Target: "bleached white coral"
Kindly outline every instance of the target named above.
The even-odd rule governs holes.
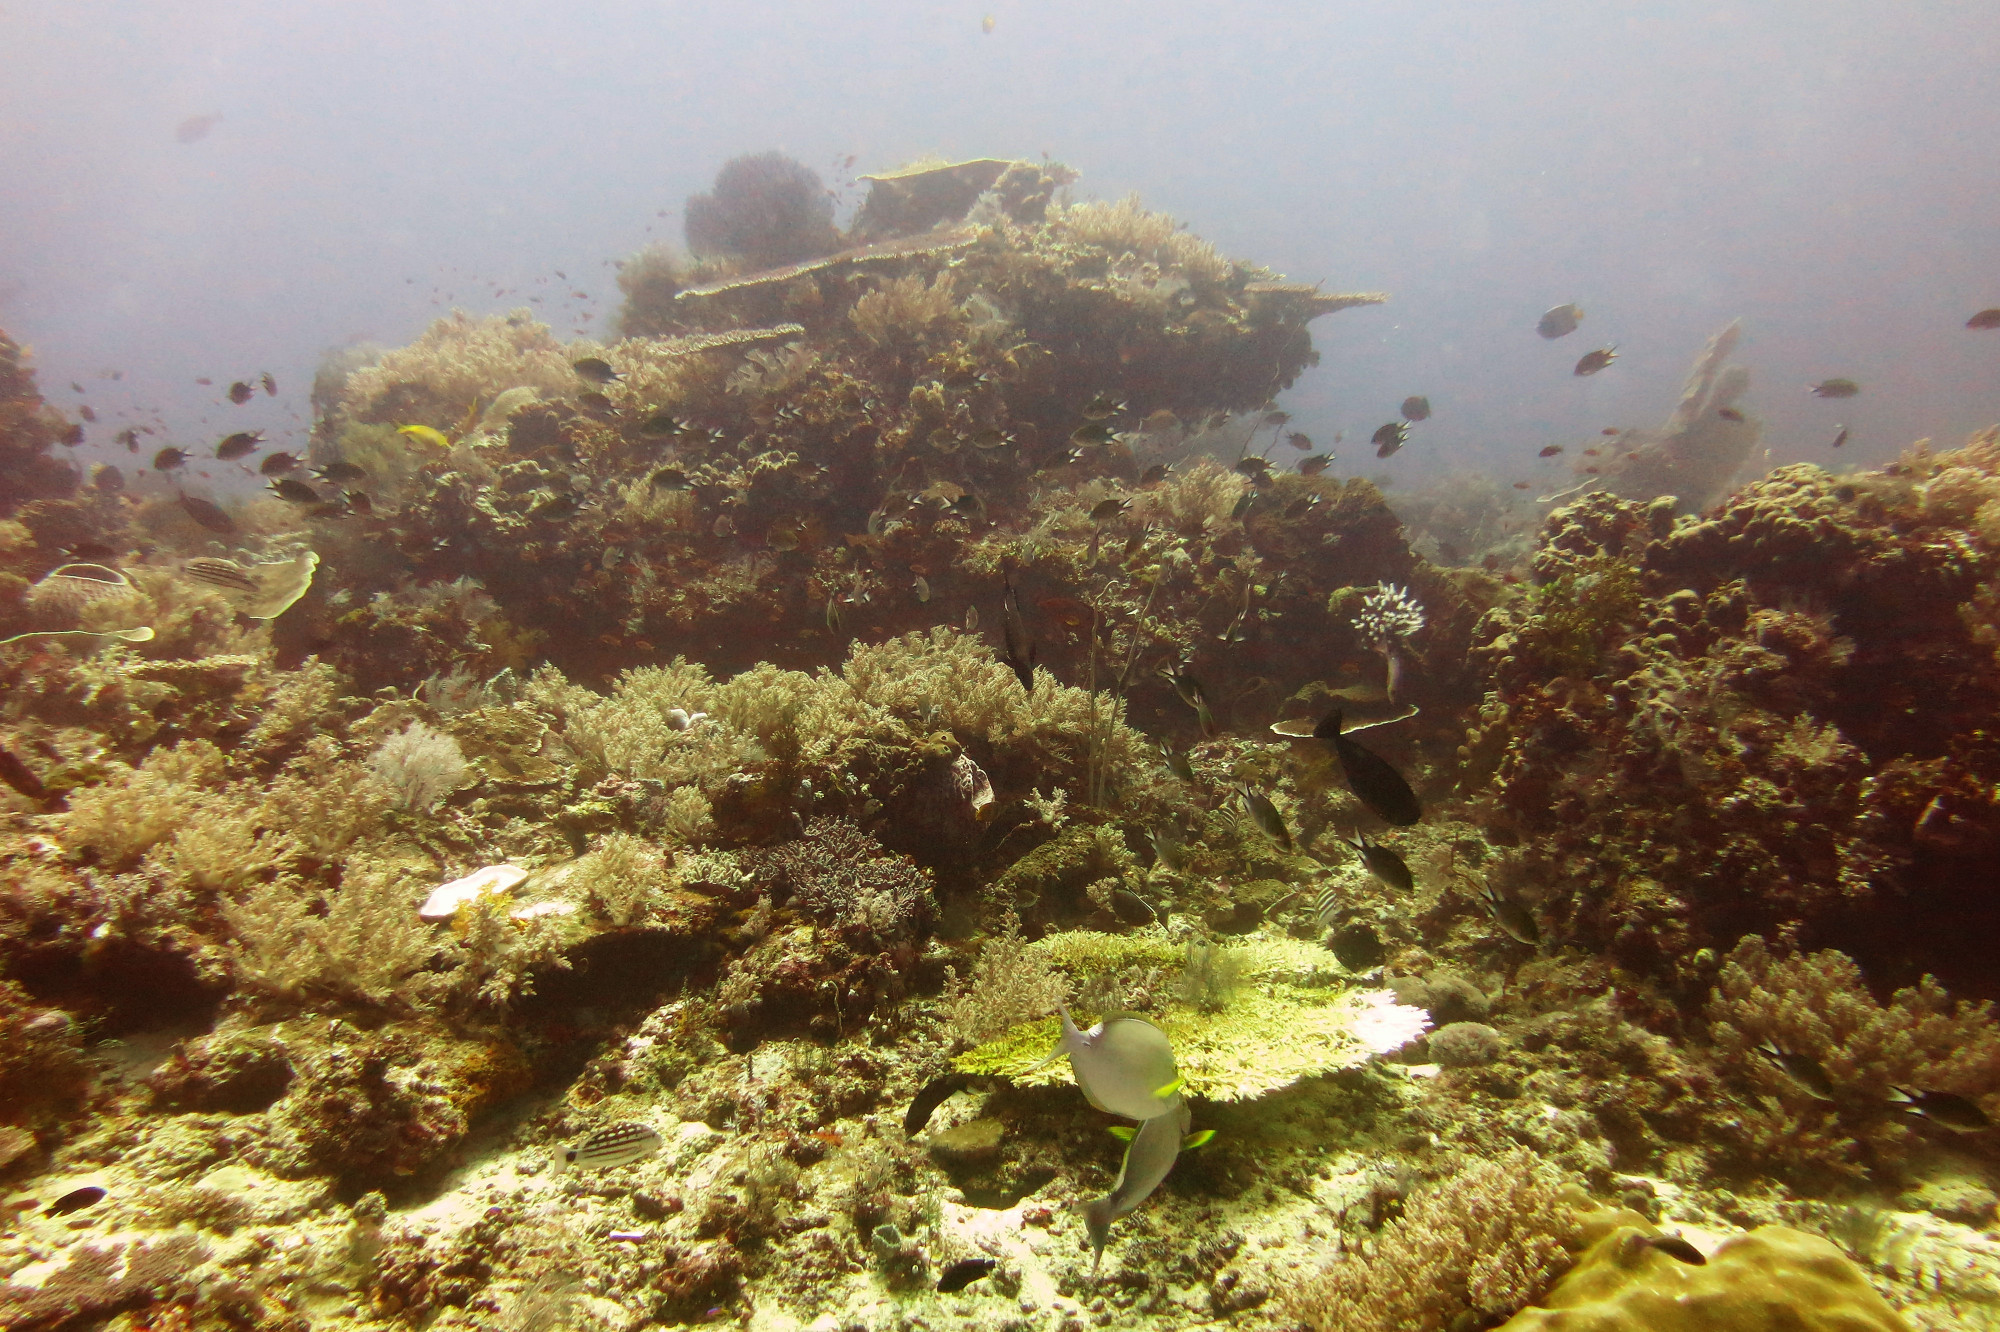
[[[1352,622],[1354,628],[1365,641],[1379,649],[1385,649],[1416,634],[1425,625],[1425,615],[1421,605],[1407,590],[1382,582],[1366,594]]]

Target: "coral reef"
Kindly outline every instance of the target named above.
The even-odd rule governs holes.
[[[616,339],[564,341],[526,312],[447,315],[410,345],[330,360],[313,388],[312,497],[138,497],[76,480],[12,343],[0,379],[0,1208],[0,1319],[11,1327],[375,1332],[736,1322],[770,1328],[1430,1328],[1640,1321],[1665,1290],[1688,1320],[1835,1301],[1866,1326],[2000,1327],[1991,1117],[2000,1111],[1990,951],[2000,830],[2000,431],[1848,476],[1790,465],[1729,491],[1758,434],[1727,329],[1695,365],[1680,409],[1538,527],[1529,500],[1463,476],[1391,506],[1369,481],[1277,466],[1278,394],[1315,361],[1312,321],[1383,298],[1323,290],[1231,258],[1138,201],[1075,201],[1065,166],[993,158],[882,171],[844,234],[810,171],[771,155],[737,160],[689,208],[691,259],[657,248],[628,261]],[[1142,1014],[1171,1043],[1177,1081],[1141,1091],[1199,1126],[1098,1256],[1127,1155],[1052,1051],[1056,1011]],[[1422,819],[1385,830],[1315,726],[1332,710],[1421,795]]]

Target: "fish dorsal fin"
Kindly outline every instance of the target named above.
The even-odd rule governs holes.
[[[1333,740],[1339,737],[1343,728],[1343,710],[1336,705],[1315,728],[1313,734],[1316,739]]]

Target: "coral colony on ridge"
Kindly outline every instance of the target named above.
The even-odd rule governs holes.
[[[832,1332],[919,1328],[2000,1328],[1991,890],[2000,848],[2000,432],[1863,471],[1744,471],[1760,435],[1733,325],[1699,354],[1677,407],[1546,497],[1463,476],[1398,505],[1287,427],[1275,398],[1315,361],[1313,320],[1386,298],[1303,285],[1220,252],[1139,202],[1073,202],[1064,166],[990,158],[883,170],[843,233],[809,169],[769,153],[735,160],[686,210],[690,258],[654,249],[626,263],[619,340],[562,342],[526,313],[442,318],[409,346],[324,367],[309,458],[271,458],[257,495],[204,492],[169,445],[148,487],[62,461],[75,426],[42,402],[20,349],[0,342],[0,1324],[12,1329],[616,1329],[708,1323]],[[1414,396],[1381,447],[1401,447],[1432,409]]]

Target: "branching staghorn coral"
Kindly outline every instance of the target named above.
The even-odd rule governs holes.
[[[1953,1002],[1937,982],[1928,977],[1879,1004],[1869,992],[1854,960],[1836,950],[1776,955],[1762,937],[1743,939],[1725,960],[1707,1009],[1711,1036],[1719,1060],[1778,1104],[1745,1106],[1740,1118],[1744,1140],[1734,1146],[1746,1161],[1775,1162],[1790,1168],[1855,1173],[1865,1164],[1894,1164],[1911,1151],[1916,1129],[1890,1106],[1891,1088],[1951,1093],[1976,1101],[1988,1114],[2000,1114],[2000,1028],[1986,1003]],[[1754,1048],[1764,1042],[1819,1062],[1833,1085],[1834,1103],[1816,1101]]]
[[[507,390],[526,385],[549,397],[572,392],[578,384],[570,353],[524,308],[503,316],[473,317],[459,310],[435,321],[414,343],[384,353],[377,363],[354,371],[347,379],[342,401],[347,416],[356,422],[397,425],[424,424],[449,433],[477,406],[487,404]]]
[[[1529,1151],[1515,1151],[1495,1160],[1475,1162],[1413,1193],[1402,1216],[1383,1230],[1368,1249],[1335,1260],[1297,1288],[1287,1300],[1297,1318],[1313,1332],[1443,1332],[1464,1325],[1489,1325],[1538,1299],[1573,1262],[1563,1243],[1578,1233],[1578,1215],[1554,1172]]]

